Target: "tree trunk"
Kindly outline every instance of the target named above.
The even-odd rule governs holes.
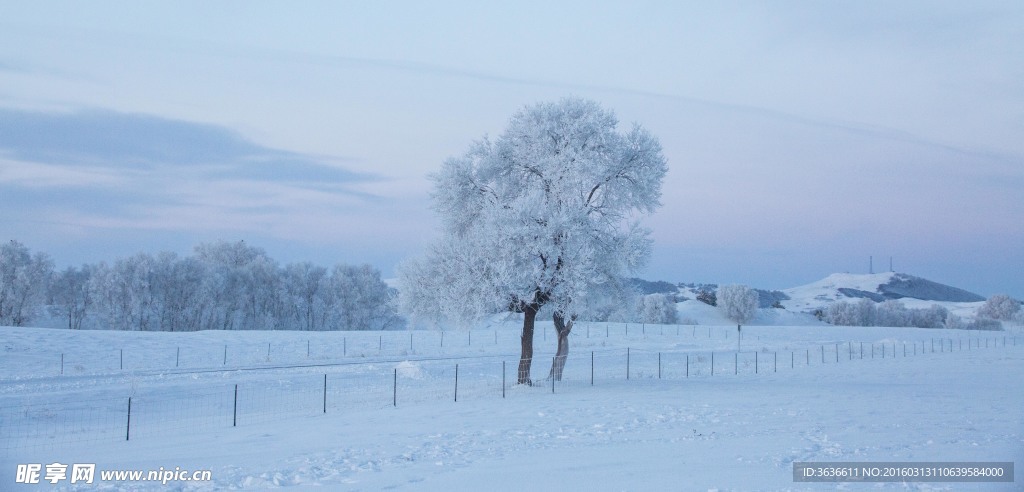
[[[517,384],[533,385],[530,379],[530,374],[533,352],[533,340],[535,320],[539,307],[534,304],[531,304],[524,307],[523,311],[524,315],[524,320],[521,339],[521,357],[518,368],[518,373]]]
[[[569,341],[568,337],[571,331],[573,323],[573,319],[569,319],[567,323],[565,319],[561,314],[556,312],[553,317],[554,325],[557,332],[557,336],[558,342],[556,354],[553,360],[551,369],[549,373],[549,377],[557,381],[561,381],[569,349]]]

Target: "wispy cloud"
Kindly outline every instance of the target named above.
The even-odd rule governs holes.
[[[0,206],[9,211],[19,210],[35,215],[37,210],[51,210],[65,222],[72,221],[87,227],[105,227],[180,230],[226,227],[230,229],[266,230],[274,220],[303,213],[328,216],[378,201],[376,196],[360,189],[359,185],[381,180],[377,176],[349,171],[337,164],[338,159],[309,156],[259,145],[223,127],[144,115],[95,110],[56,113],[0,109]]]

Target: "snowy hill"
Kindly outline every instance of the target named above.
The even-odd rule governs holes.
[[[825,307],[835,301],[867,298],[877,302],[893,299],[898,299],[909,305],[929,304],[955,304],[948,307],[961,307],[965,304],[973,304],[983,302],[986,298],[964,290],[903,273],[886,272],[875,274],[833,274],[819,281],[805,285],[784,290],[789,299],[781,302],[787,310],[806,312]]]
[[[816,325],[822,323],[811,314],[817,310],[826,310],[829,305],[838,301],[852,302],[865,297],[877,303],[897,299],[909,309],[924,309],[936,304],[961,317],[973,318],[985,299],[978,294],[904,273],[886,272],[874,274],[860,274],[836,273],[816,282],[780,291],[772,291],[756,289],[760,297],[760,313],[750,324],[757,325]],[[715,293],[719,285],[713,284],[673,284],[659,281],[653,282],[634,279],[634,283],[642,293],[664,293],[676,296],[680,322],[684,324],[719,325],[733,324],[719,313],[716,308],[697,300],[701,293]]]

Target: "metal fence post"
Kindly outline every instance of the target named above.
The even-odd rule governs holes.
[[[128,397],[128,411],[127,415],[126,434],[126,441],[130,440],[130,433],[131,411],[131,405],[132,397]]]

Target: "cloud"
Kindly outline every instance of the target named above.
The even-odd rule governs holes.
[[[0,109],[0,151],[13,159],[48,164],[72,166],[103,166],[124,169],[145,170],[166,167],[199,166],[219,166],[222,172],[226,169],[237,171],[236,176],[244,176],[250,169],[252,179],[277,179],[282,175],[318,181],[348,182],[367,179],[371,177],[348,172],[338,167],[301,154],[260,146],[223,127],[146,115],[97,110],[87,110],[63,113]]]
[[[381,198],[359,187],[382,180],[377,176],[349,171],[335,163],[344,159],[312,156],[261,146],[224,127],[144,115],[98,110],[51,112],[0,109],[0,207],[17,217],[31,217],[41,223],[75,224],[89,229],[234,230],[266,231],[277,228],[274,222],[288,223],[301,214],[322,218],[341,217],[377,203]]]

